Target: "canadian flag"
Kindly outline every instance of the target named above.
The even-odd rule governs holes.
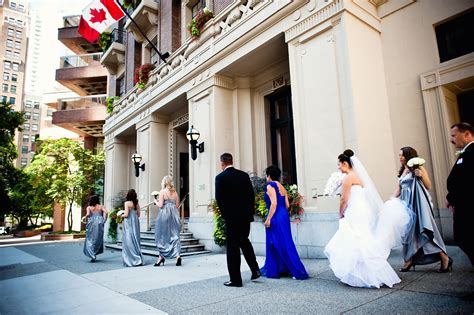
[[[125,14],[121,8],[116,2],[115,0],[94,0],[83,10],[77,31],[87,40],[92,43],[98,39],[99,35],[123,17]]]

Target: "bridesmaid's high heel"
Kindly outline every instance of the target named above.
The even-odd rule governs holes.
[[[162,265],[164,266],[165,258],[161,257],[159,261],[158,261],[153,265],[156,267]]]
[[[181,266],[182,264],[182,262],[181,257],[178,257],[176,261],[176,266]]]
[[[413,261],[411,262],[407,265],[399,269],[400,272],[406,272],[411,271],[409,270],[413,267],[414,272],[415,270],[415,264]]]
[[[452,271],[453,259],[450,257],[449,256],[448,264],[446,268],[442,268],[442,265],[439,270],[436,271],[439,273],[447,273],[451,271]]]

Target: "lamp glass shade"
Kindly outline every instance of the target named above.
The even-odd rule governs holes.
[[[189,141],[196,141],[198,140],[200,136],[200,132],[192,126],[191,127],[188,131],[187,130],[186,136]]]
[[[140,154],[136,153],[134,153],[131,158],[134,163],[140,163],[142,159],[142,156]]]

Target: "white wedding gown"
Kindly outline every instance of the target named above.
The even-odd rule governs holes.
[[[393,244],[397,243],[401,236],[398,229],[390,227],[389,231],[384,234],[381,226],[377,224],[376,229],[377,214],[371,210],[366,194],[366,189],[358,185],[352,185],[347,207],[343,218],[339,220],[339,228],[335,234],[326,246],[324,251],[330,263],[330,266],[334,273],[342,282],[355,287],[379,288],[384,285],[391,287],[401,281],[387,261],[387,259]],[[394,219],[387,215],[381,223]],[[398,213],[398,205],[393,205]],[[375,232],[383,234],[376,237]],[[396,219],[399,220],[400,216],[396,213]]]

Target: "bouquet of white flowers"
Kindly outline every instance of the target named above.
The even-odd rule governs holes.
[[[407,163],[407,166],[410,168],[416,169],[425,164],[425,160],[423,158],[417,157],[413,157],[415,158],[411,158]]]
[[[342,193],[342,181],[345,175],[341,172],[335,172],[330,175],[330,176],[326,184],[323,195],[334,196]]]
[[[151,194],[155,199],[158,197],[159,193],[159,191],[152,191]]]
[[[87,218],[88,217],[84,216],[81,218],[81,223],[86,224],[87,224]]]
[[[117,213],[117,220],[116,218],[117,223],[122,223],[123,221],[124,210],[119,210]]]

